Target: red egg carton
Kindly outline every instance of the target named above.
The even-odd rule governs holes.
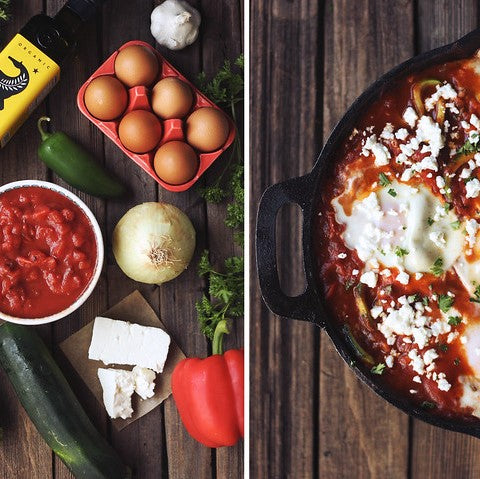
[[[197,173],[189,182],[179,185],[172,185],[165,182],[157,176],[153,167],[153,159],[157,148],[167,142],[175,140],[186,141],[184,130],[184,119],[173,119],[165,120],[159,119],[162,124],[162,138],[155,149],[145,154],[137,154],[126,149],[121,142],[118,135],[118,126],[122,117],[130,111],[140,109],[152,111],[150,100],[150,88],[139,86],[131,88],[126,87],[128,92],[128,105],[121,118],[111,121],[102,121],[92,116],[86,108],[84,100],[85,91],[90,82],[97,77],[107,75],[115,76],[114,67],[116,57],[120,50],[131,45],[141,45],[151,50],[157,56],[160,67],[160,72],[152,87],[160,80],[166,77],[176,77],[190,86],[194,95],[194,105],[187,116],[197,109],[204,107],[213,107],[222,110],[204,95],[187,79],[167,61],[163,57],[157,50],[147,43],[140,41],[131,41],[124,44],[107,59],[88,79],[82,86],[77,95],[77,104],[81,112],[105,134],[130,158],[153,178],[164,188],[170,191],[179,192],[187,190],[196,183],[201,176],[213,163],[231,144],[235,137],[235,126],[232,120],[226,115],[230,129],[229,135],[224,145],[214,152],[204,153],[195,150],[199,159],[199,167]]]

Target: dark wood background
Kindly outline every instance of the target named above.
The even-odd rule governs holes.
[[[251,2],[251,214],[254,219],[260,194],[268,185],[308,172],[330,131],[354,99],[381,74],[413,55],[453,41],[478,26],[479,6],[475,0],[356,0],[333,0],[322,2],[307,0],[259,0]],[[251,305],[251,454],[250,469],[252,478],[393,479],[480,478],[480,440],[442,430],[412,419],[380,399],[358,381],[335,352],[329,339],[313,325],[279,318],[269,313],[261,299],[255,274],[252,270]],[[279,216],[278,257],[281,264],[284,288],[291,293],[302,292],[300,217],[297,208],[288,208]]]
[[[79,112],[76,106],[76,94],[80,86],[100,64],[118,47],[129,40],[140,39],[153,44],[154,40],[150,33],[150,14],[157,1],[120,1],[108,0],[97,20],[89,24],[75,54],[62,70],[60,83],[0,154],[0,176],[2,183],[23,179],[45,179],[66,186],[38,160],[36,152],[39,142],[36,121],[41,114],[51,115],[54,125],[80,142],[130,186],[133,194],[120,201],[104,201],[79,193],[95,214],[103,231],[106,249],[106,265],[94,294],[76,313],[54,324],[37,328],[52,349],[92,420],[134,470],[137,479],[180,478],[234,478],[243,476],[243,446],[211,450],[197,443],[189,437],[182,425],[171,397],[160,407],[120,432],[113,430],[104,409],[86,389],[59,351],[57,344],[134,290],[138,288],[160,316],[175,340],[189,357],[207,355],[207,342],[198,329],[194,302],[201,296],[203,285],[195,272],[199,254],[205,247],[210,249],[214,264],[220,265],[225,257],[235,252],[231,232],[224,226],[225,206],[207,206],[195,190],[178,194],[166,192],[129,159]],[[131,282],[117,267],[111,251],[111,235],[115,224],[129,208],[139,203],[158,200],[170,202],[184,210],[192,220],[197,232],[197,249],[191,267],[176,280],[158,288]],[[0,477],[4,479],[60,479],[73,477],[59,459],[54,456],[38,434],[17,399],[4,373],[0,371],[0,425],[4,430],[4,437],[0,445]],[[227,58],[235,59],[242,50],[242,0],[190,0],[202,13],[201,35],[195,44],[180,52],[161,51],[180,71],[193,81],[202,69],[211,77]],[[0,30],[2,46],[19,30],[30,17],[42,11],[54,15],[63,4],[63,0],[13,0],[12,20]],[[239,321],[226,343],[227,347],[241,346],[244,325]],[[216,177],[223,161],[219,160],[205,178],[209,181]]]

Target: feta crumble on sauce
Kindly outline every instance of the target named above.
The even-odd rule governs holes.
[[[419,406],[446,416],[480,417],[480,75],[479,58],[442,65],[404,79],[373,104],[339,150],[337,161],[332,163],[331,180],[324,188],[316,216],[316,240],[318,268],[330,309],[359,358],[381,382]]]

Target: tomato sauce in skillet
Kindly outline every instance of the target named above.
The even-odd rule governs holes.
[[[89,220],[79,207],[66,197],[54,191],[40,187],[23,187],[10,190],[0,195],[0,309],[3,313],[20,318],[40,318],[62,311],[75,302],[85,289],[91,280],[95,269],[97,254],[95,236]]]
[[[480,90],[480,61],[474,58],[440,65],[406,78],[387,91],[371,106],[333,159],[318,205],[314,233],[318,274],[329,310],[363,362],[392,390],[420,406],[446,416],[470,418],[480,417]]]

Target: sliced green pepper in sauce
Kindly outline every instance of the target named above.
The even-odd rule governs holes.
[[[125,187],[113,177],[109,175],[101,165],[86,151],[63,132],[59,131],[52,133],[46,132],[43,128],[43,122],[50,122],[50,118],[46,117],[41,117],[37,123],[42,141],[38,149],[39,158],[60,177],[70,185],[84,192],[97,197],[107,198],[118,197],[126,192]]]

